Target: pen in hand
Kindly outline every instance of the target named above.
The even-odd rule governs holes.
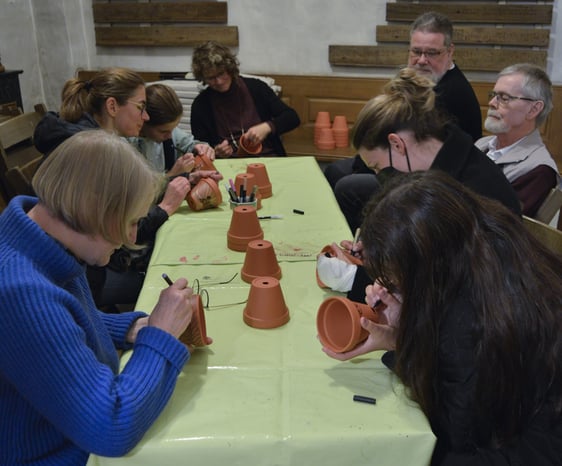
[[[357,228],[355,234],[350,253],[353,255],[357,254],[355,249],[356,248],[360,233],[360,228]]]
[[[166,282],[169,286],[171,286],[173,285],[173,281],[170,278],[165,272],[164,274],[163,272],[162,277]]]

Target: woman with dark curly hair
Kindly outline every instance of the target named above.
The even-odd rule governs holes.
[[[245,140],[252,145],[263,145],[259,155],[286,155],[280,136],[300,125],[300,120],[296,111],[284,103],[267,84],[259,79],[248,77],[241,77],[239,71],[239,63],[235,55],[225,45],[210,41],[195,48],[192,59],[192,71],[196,79],[207,86],[193,101],[191,109],[191,130],[196,139],[209,142],[214,148],[217,157],[229,157],[238,155],[240,137],[244,135]]]

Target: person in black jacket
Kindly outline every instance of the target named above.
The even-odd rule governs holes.
[[[435,94],[432,80],[418,74],[412,68],[405,68],[383,88],[382,93],[368,102],[359,114],[353,129],[353,143],[365,163],[377,176],[373,177],[378,184],[373,188],[359,185],[348,191],[345,198],[340,199],[340,207],[349,223],[355,229],[361,226],[365,206],[385,182],[396,173],[416,171],[437,170],[445,172],[477,193],[500,202],[517,215],[521,215],[520,204],[515,191],[499,167],[484,154],[476,148],[469,136],[455,125],[450,123],[435,105]],[[348,292],[348,298],[362,303],[365,296],[365,286],[372,282],[363,267],[350,265],[357,268],[355,274],[348,273],[350,280],[341,291]],[[352,244],[348,239],[341,242],[345,249],[351,250]]]
[[[145,121],[150,120],[146,108],[146,95],[144,79],[137,73],[126,68],[108,68],[98,72],[88,80],[70,78],[63,87],[60,113],[48,112],[36,126],[33,139],[36,147],[46,158],[60,144],[74,134],[89,129],[102,129],[123,137],[135,137],[139,135]],[[142,252],[133,252],[123,247],[114,253],[108,267],[88,267],[88,277],[91,290],[97,305],[112,308],[117,304],[131,304],[135,302],[143,283],[145,270],[150,257],[151,245],[159,228],[179,207],[190,189],[189,180],[183,177],[176,177],[167,184],[165,191],[159,202],[151,207],[147,215],[139,221],[137,236],[137,244],[147,246]]]
[[[418,17],[412,24],[410,31],[410,45],[407,65],[435,82],[436,106],[448,115],[449,119],[469,135],[473,142],[482,137],[482,119],[480,107],[473,89],[463,73],[453,60],[454,51],[453,34],[453,25],[447,16],[436,12],[426,12]],[[337,198],[344,194],[348,189],[360,183],[376,185],[376,181],[358,154],[357,156],[328,164],[324,172]],[[364,176],[347,178],[351,174],[370,175]]]
[[[517,465],[558,466],[562,458],[562,323],[560,317],[562,290],[562,260],[539,242],[510,210],[495,200],[479,195],[441,170],[428,170],[423,172],[403,174],[388,182],[369,204],[361,229],[363,263],[376,282],[368,287],[366,302],[373,307],[379,299],[387,306],[379,314],[378,324],[363,318],[360,325],[370,333],[367,339],[349,352],[337,354],[325,347],[325,353],[338,360],[347,360],[377,350],[394,350],[382,356],[394,355],[394,371],[427,417],[437,438],[432,466],[513,466]]]
[[[209,40],[195,49],[192,58],[192,72],[195,78],[207,86],[194,100],[191,107],[191,130],[196,139],[206,141],[213,146],[217,157],[222,158],[244,154],[240,149],[240,137],[244,135],[245,140],[254,145],[262,145],[261,151],[253,155],[287,155],[279,136],[299,126],[300,120],[296,111],[284,103],[265,82],[259,79],[248,77],[241,77],[239,73],[239,62],[235,56],[227,47]]]

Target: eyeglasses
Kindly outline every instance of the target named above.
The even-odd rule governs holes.
[[[146,112],[146,102],[138,102],[131,100],[127,100],[127,102],[133,104],[140,112],[142,116],[143,111],[144,112]]]
[[[494,100],[492,99],[497,98],[499,103],[505,105],[514,100],[521,100],[534,102],[538,100],[525,97],[513,96],[506,93],[500,92],[492,91],[488,93],[489,100]]]
[[[210,76],[205,76],[204,79],[207,82],[212,82],[221,79],[225,78],[227,75],[228,74],[226,70],[224,70],[222,71],[217,73],[217,74]]]
[[[428,50],[424,50],[413,48],[409,50],[410,56],[413,58],[421,58],[423,54],[429,60],[437,58],[437,57],[446,52],[447,52],[447,48],[439,50],[432,49]]]

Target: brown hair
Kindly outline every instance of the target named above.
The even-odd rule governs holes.
[[[106,100],[111,97],[115,98],[119,105],[125,105],[127,100],[134,95],[137,89],[145,84],[143,78],[137,73],[131,70],[123,68],[108,68],[97,73],[89,80],[81,80],[77,78],[71,78],[65,84],[62,91],[62,102],[59,116],[65,120],[71,122],[77,122],[84,112],[93,115],[98,115],[102,113]]]
[[[229,48],[219,43],[213,41],[209,41],[195,48],[192,58],[192,73],[197,80],[204,83],[205,81],[205,74],[215,71],[226,71],[235,80],[239,75],[239,63],[235,55],[231,52]]]
[[[156,83],[146,87],[146,110],[150,119],[143,124],[150,126],[156,126],[166,124],[176,120],[183,115],[183,106],[178,96],[172,87],[162,84]]]

